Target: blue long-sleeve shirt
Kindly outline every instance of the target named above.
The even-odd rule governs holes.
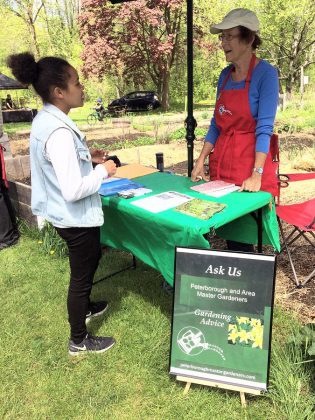
[[[270,138],[273,132],[274,123],[278,102],[279,86],[277,69],[264,60],[260,60],[253,70],[249,90],[249,94],[250,110],[253,117],[257,122],[255,134],[256,134],[256,152],[268,153],[269,149]],[[220,131],[216,124],[214,116],[213,115],[211,122],[205,141],[212,143],[214,145],[220,133]],[[238,82],[233,81],[230,76],[225,86],[224,90],[241,89],[245,89],[245,80]],[[219,78],[217,90],[217,98],[224,81],[231,67],[231,65],[223,69]]]

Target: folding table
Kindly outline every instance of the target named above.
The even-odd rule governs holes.
[[[166,173],[159,172],[132,179],[153,191],[145,196],[126,199],[115,196],[102,198],[104,217],[104,224],[101,229],[101,243],[114,248],[130,252],[145,263],[161,272],[164,278],[169,284],[173,286],[175,246],[187,247],[211,248],[211,245],[205,236],[214,230],[218,236],[228,239],[249,243],[258,244],[260,253],[262,244],[271,244],[276,250],[280,250],[278,227],[274,204],[271,194],[266,192],[251,193],[247,192],[234,192],[219,198],[215,198],[201,194],[190,189],[195,184],[189,178]],[[183,214],[171,209],[158,213],[153,213],[132,205],[132,201],[167,191],[176,191],[197,198],[219,202],[228,205],[225,209],[207,220],[203,220]]]

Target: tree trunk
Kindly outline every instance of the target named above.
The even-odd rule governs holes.
[[[286,80],[286,96],[289,101],[291,98],[292,93],[295,81],[295,77],[293,73],[289,73]]]
[[[35,49],[36,58],[38,59],[40,57],[40,53],[39,46],[37,40],[34,24],[32,22],[30,25],[31,33],[33,41],[33,42]]]
[[[161,99],[162,97],[162,81],[159,79],[157,83],[155,84],[156,86],[156,92],[159,98]]]
[[[49,43],[50,50],[53,51],[53,41],[52,43],[53,37],[51,31],[51,29],[48,16],[46,4],[46,1],[43,0],[42,2],[44,11],[44,22],[45,20],[48,35]]]
[[[27,21],[28,25],[30,29],[31,36],[35,50],[35,54],[37,59],[40,57],[40,53],[39,46],[37,40],[36,32],[35,27],[35,22],[33,19],[32,14],[32,10],[30,7],[27,11],[28,18]]]
[[[163,111],[167,111],[169,108],[169,89],[170,77],[170,73],[168,70],[164,73],[163,77],[162,88],[162,99],[161,97],[162,103],[161,103]]]

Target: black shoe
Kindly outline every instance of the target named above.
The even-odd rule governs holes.
[[[91,302],[89,305],[89,311],[86,315],[86,323],[88,323],[92,318],[100,316],[105,313],[108,308],[108,303],[105,301],[101,301],[99,302]]]
[[[102,353],[108,350],[115,345],[115,339],[112,337],[102,337],[92,336],[87,334],[80,344],[76,344],[71,340],[69,340],[69,355],[74,356],[86,353]]]

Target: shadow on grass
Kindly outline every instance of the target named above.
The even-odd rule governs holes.
[[[166,291],[163,287],[164,279],[160,273],[137,259],[136,260],[136,268],[130,268],[125,271],[114,275],[94,285],[92,291],[92,299],[97,300],[108,300],[110,303],[110,312],[117,312],[123,309],[122,300],[130,294],[138,295],[142,299],[159,309],[161,313],[169,319],[171,319],[173,298],[172,293]],[[103,278],[127,267],[132,265],[132,255],[129,253],[112,249],[106,248],[101,259],[98,270],[95,277],[95,282]],[[96,319],[93,324],[93,333],[97,332],[103,321]]]

